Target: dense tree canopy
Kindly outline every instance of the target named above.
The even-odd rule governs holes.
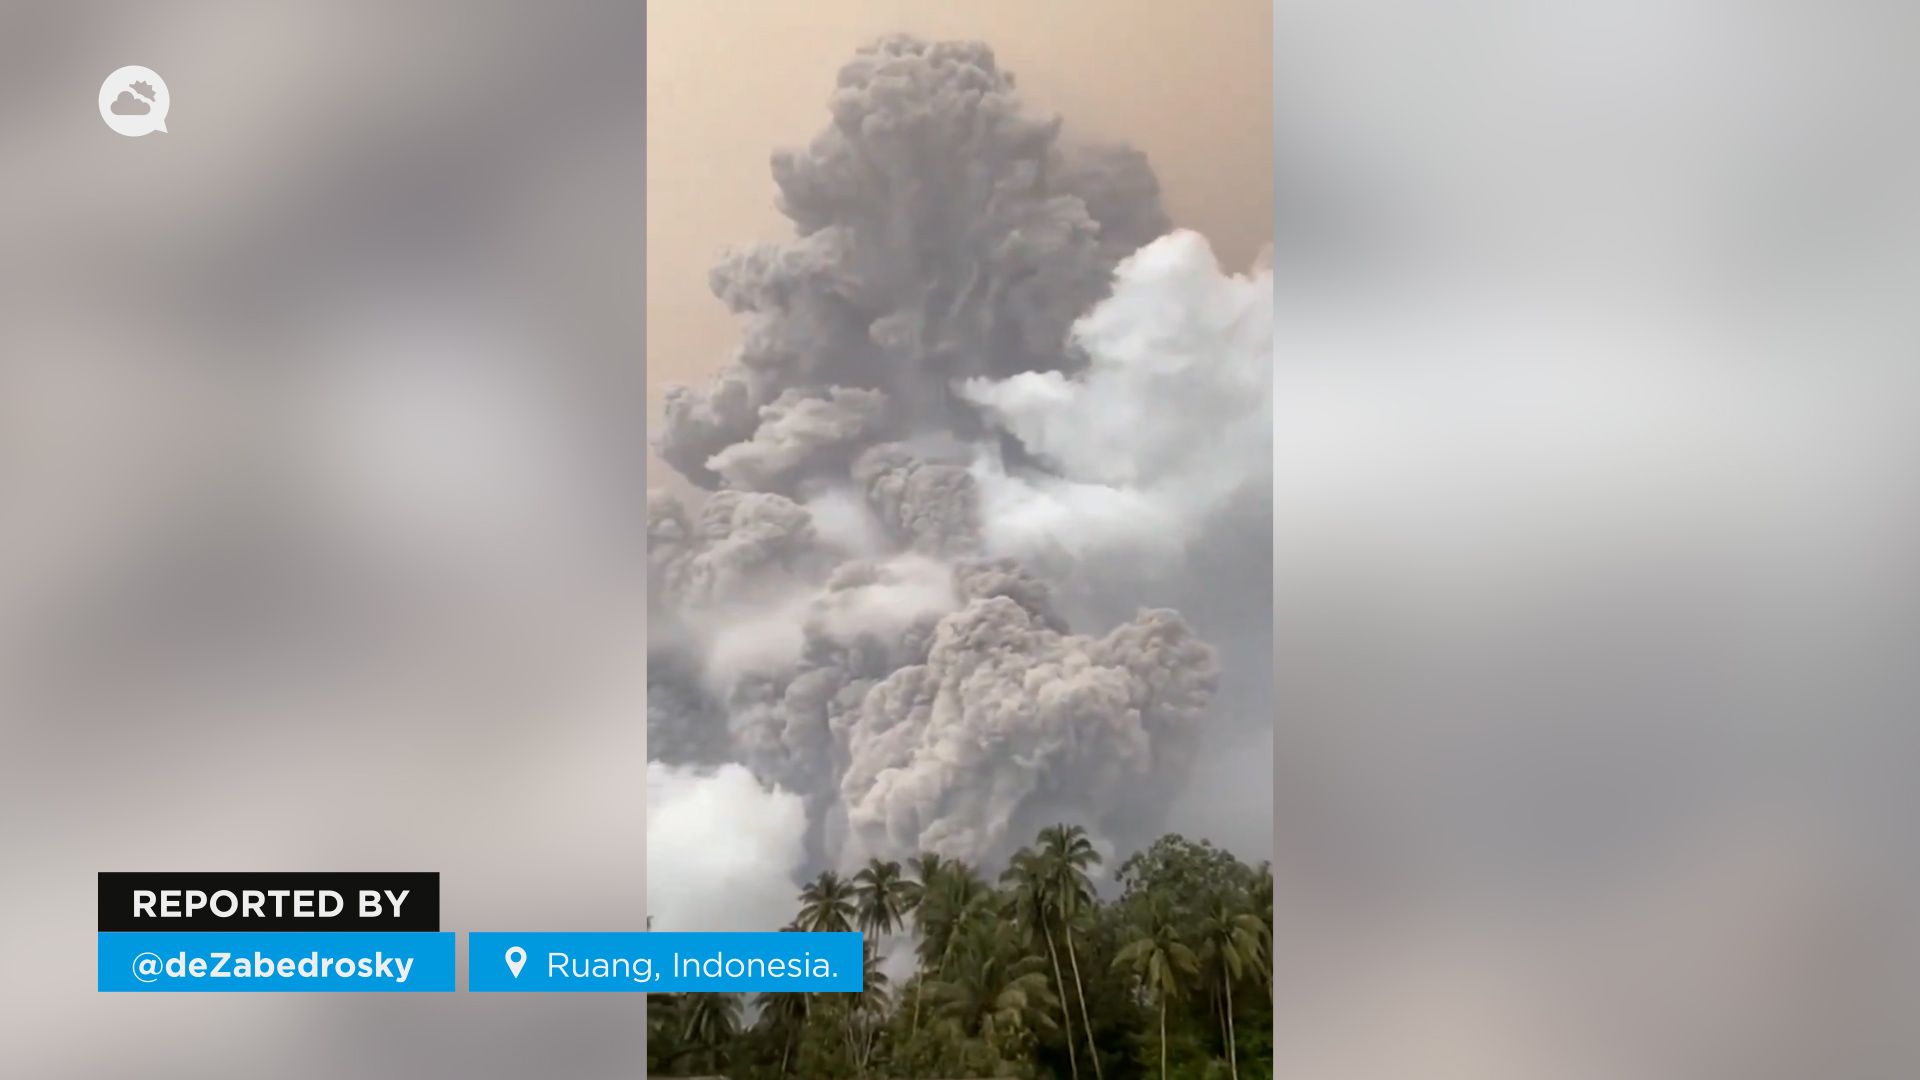
[[[860,930],[867,935],[866,989],[862,994],[652,995],[648,1002],[648,1073],[661,1077],[723,1074],[735,1080],[986,1077],[1201,1080],[1270,1077],[1272,877],[1269,865],[1250,866],[1213,844],[1169,834],[1119,863],[1105,892],[1095,887],[1103,862],[1082,828],[1050,825],[996,873],[929,853],[907,861],[874,860],[849,877],[826,872],[800,889],[792,931]]]

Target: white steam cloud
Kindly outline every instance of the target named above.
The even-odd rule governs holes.
[[[1055,546],[1082,551],[1103,545],[1175,547],[1186,542],[1211,513],[1253,481],[1266,485],[1272,440],[1272,279],[1269,269],[1245,276],[1224,274],[1204,236],[1180,229],[1148,244],[1117,266],[1110,296],[1074,324],[1070,340],[1087,354],[1088,365],[1080,372],[1032,371],[1001,379],[969,378],[959,392],[994,424],[1015,436],[1036,464],[1007,469],[996,453],[975,464],[989,549],[1019,556]]]
[[[669,766],[656,761],[647,768],[648,864],[648,914],[655,930],[754,931],[778,927],[789,915],[789,881],[800,870],[798,857],[807,822],[800,797],[764,786],[742,765],[724,765],[710,771]],[[726,843],[713,843],[715,835],[726,836]]]

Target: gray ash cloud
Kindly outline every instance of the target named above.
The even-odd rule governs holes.
[[[1192,772],[1221,682],[1222,657],[1178,612],[1180,588],[1129,594],[1129,580],[1197,583],[1181,543],[1138,546],[1163,565],[1113,573],[1126,559],[1061,557],[1055,545],[992,527],[1006,502],[1053,499],[1056,484],[1085,485],[1043,460],[1051,447],[1002,421],[1042,424],[1017,378],[1041,372],[1073,385],[1099,369],[1074,329],[1171,225],[1146,157],[1127,147],[1084,145],[1027,109],[986,45],[891,36],[861,49],[842,70],[828,103],[832,122],[803,149],[775,153],[771,167],[792,238],[728,254],[710,276],[715,295],[743,318],[740,345],[706,387],[669,390],[656,448],[694,491],[650,497],[650,757],[670,767],[743,763],[765,784],[800,795],[808,812],[805,864],[818,867],[927,850],[978,861],[998,857],[1049,820],[1081,821],[1104,840],[1161,818]],[[1187,267],[1194,257],[1191,239],[1175,249],[1174,266]],[[1202,535],[1211,511],[1182,507]],[[1077,495],[1047,522],[1072,521]]]

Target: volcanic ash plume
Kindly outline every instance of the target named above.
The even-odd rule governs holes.
[[[889,37],[861,50],[841,72],[828,126],[805,151],[775,154],[772,170],[796,238],[728,256],[711,276],[715,293],[746,319],[741,346],[706,389],[669,391],[658,451],[699,493],[650,497],[650,756],[709,776],[743,764],[762,785],[797,796],[806,809],[805,864],[816,868],[927,850],[974,861],[995,858],[1054,820],[1082,822],[1105,841],[1158,817],[1183,786],[1211,719],[1221,662],[1181,615],[1092,572],[1076,554],[1089,546],[1135,558],[1134,579],[1194,580],[1183,568],[1215,514],[1239,498],[1264,502],[1270,469],[1271,282],[1223,275],[1202,238],[1170,229],[1145,157],[1127,148],[1069,145],[1058,122],[1030,117],[986,46]]]
[[[734,253],[711,273],[715,294],[747,319],[742,345],[706,393],[676,388],[667,396],[660,457],[702,487],[749,478],[719,472],[772,427],[767,443],[823,450],[819,468],[833,468],[848,441],[831,437],[867,426],[845,413],[876,403],[866,394],[857,408],[834,391],[854,387],[891,398],[888,417],[900,430],[947,429],[963,418],[948,405],[948,383],[956,378],[1062,368],[1067,330],[1103,294],[1116,261],[1167,229],[1156,182],[1142,155],[1123,149],[1075,150],[1060,145],[1060,124],[1024,114],[1012,82],[983,43],[926,43],[894,36],[861,50],[841,72],[829,105],[834,122],[803,151],[779,152],[771,161],[783,211],[796,225],[797,239]],[[797,400],[764,412],[792,389],[815,401],[814,439],[785,438]],[[820,474],[795,459],[778,472],[786,485]]]

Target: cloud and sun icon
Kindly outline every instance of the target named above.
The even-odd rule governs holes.
[[[167,131],[166,122],[171,103],[168,86],[158,73],[144,66],[130,65],[114,70],[101,85],[98,99],[100,115],[109,128],[122,135],[137,136]]]
[[[150,113],[157,96],[151,84],[145,81],[136,81],[126,90],[121,91],[110,107],[112,112],[117,115],[145,115]]]

